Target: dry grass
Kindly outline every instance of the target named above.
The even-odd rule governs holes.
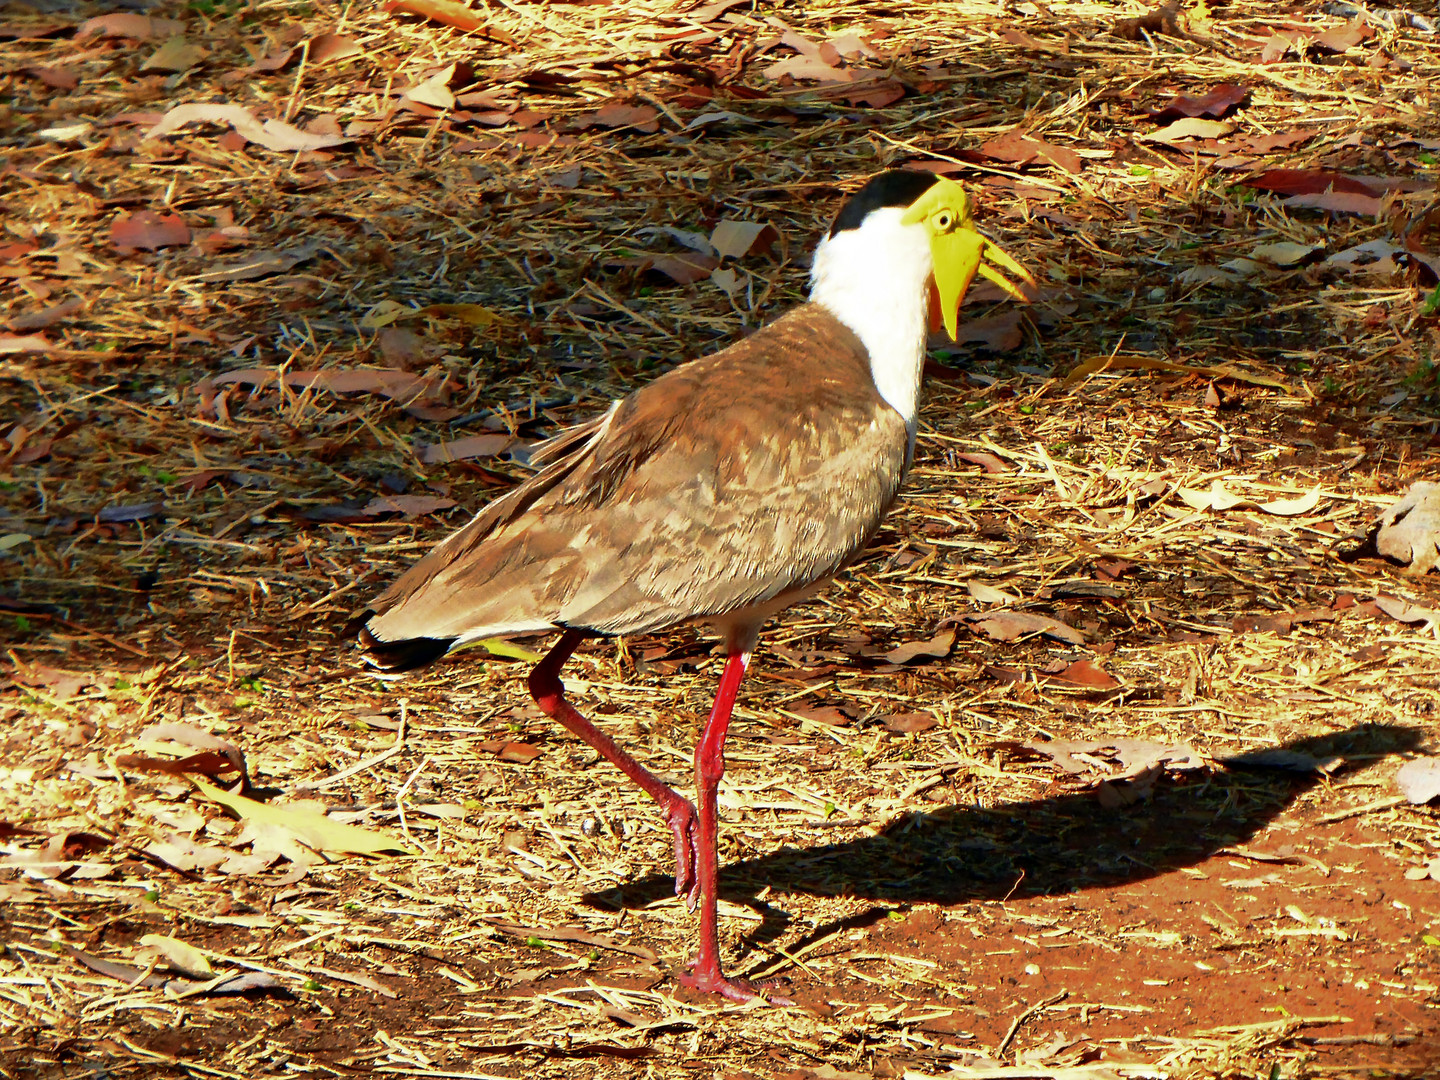
[[[0,961],[0,1073],[10,1076],[550,1075],[1219,1077],[1425,1075],[1436,1043],[1439,822],[1392,795],[1398,759],[1429,750],[1440,664],[1434,623],[1402,624],[1368,601],[1383,594],[1437,607],[1435,582],[1336,553],[1411,481],[1436,475],[1433,286],[1436,39],[1421,24],[1378,31],[1349,52],[1256,62],[1273,28],[1342,26],[1317,6],[1229,5],[1123,41],[1115,5],[830,4],[685,17],[678,4],[546,5],[500,2],[485,11],[490,36],[336,4],[158,8],[209,54],[184,74],[140,69],[161,43],[54,34],[96,12],[7,7],[2,140],[7,319],[78,299],[83,307],[38,330],[50,350],[0,356],[5,461],[0,564],[10,661],[0,695],[7,740],[0,775],[8,943]],[[666,834],[644,799],[528,706],[518,663],[479,654],[393,686],[366,674],[333,631],[426,545],[525,472],[506,456],[426,465],[415,448],[490,431],[530,439],[768,318],[803,296],[806,254],[846,189],[877,169],[919,160],[953,163],[978,196],[983,221],[1046,285],[1017,324],[973,304],[973,335],[930,380],[914,478],[886,532],[842,582],[774,627],[741,701],[723,804],[725,946],[738,971],[790,978],[799,1010],[733,1009],[676,991],[693,921],[668,891]],[[172,721],[218,734],[242,750],[260,797],[320,799],[338,817],[402,838],[421,858],[282,860],[255,874],[176,870],[154,851],[178,835],[249,854],[234,822],[184,780],[123,763],[143,730]],[[705,640],[686,634],[591,645],[570,666],[576,701],[659,773],[680,782],[720,664]],[[277,985],[237,997],[131,985],[82,965],[63,946],[170,978],[140,936],[162,933],[208,951],[216,972],[267,972]],[[205,128],[147,140],[144,113],[204,100],[354,140],[319,152],[276,153]],[[678,286],[648,263],[725,218],[771,223],[781,241],[732,263],[737,287]],[[1147,141],[1147,110],[1226,81],[1252,87],[1226,148],[1175,150]],[[791,55],[771,17],[816,40],[855,29],[881,52],[858,87],[779,86],[762,71]],[[1103,755],[1072,776],[1025,742],[1122,738],[1189,744],[1206,765],[1117,783]],[[1278,167],[1397,178],[1375,215],[1305,210],[1241,181]],[[388,367],[417,376],[394,396],[277,383],[255,390],[204,381],[234,368],[337,372]],[[1006,643],[959,619],[995,607],[980,584],[1084,633],[1084,647],[1036,636]],[[141,209],[180,215],[193,242],[126,254],[111,242],[114,223]],[[1082,157],[1080,170],[973,157],[975,148],[1015,128]],[[398,93],[458,61],[487,100],[397,111]],[[1418,254],[1393,274],[1350,273],[1319,260],[1378,239]],[[1196,273],[1280,240],[1324,250],[1209,284]],[[355,55],[285,66],[226,77],[326,32],[353,40]],[[1221,759],[1278,746],[1343,765],[1293,774]],[[408,521],[366,507],[401,489],[458,503]],[[955,628],[951,653],[896,666],[884,652]],[[1252,506],[1197,511],[1182,497],[1218,480]],[[585,125],[617,100],[654,131]],[[1134,366],[1154,361],[1226,368],[1220,379]],[[1285,515],[1252,508],[1319,490],[1313,506]],[[282,251],[281,270],[248,280],[242,266]],[[1109,356],[1109,368],[1068,383],[1065,372]]]

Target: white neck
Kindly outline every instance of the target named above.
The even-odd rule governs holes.
[[[903,209],[883,208],[871,212],[859,228],[846,230],[822,240],[815,253],[811,275],[811,301],[820,304],[857,334],[869,353],[872,375],[880,395],[904,417],[913,449],[926,340],[929,291],[928,282],[934,268],[927,234],[923,226],[900,224]]]

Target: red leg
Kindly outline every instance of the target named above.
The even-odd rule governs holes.
[[[676,865],[675,880],[676,896],[692,892],[697,884],[697,818],[694,805],[663,783],[604,733],[583,717],[565,698],[559,672],[585,635],[575,630],[566,630],[558,642],[530,674],[528,682],[531,694],[539,708],[617,767],[661,807],[673,834]]]
[[[695,751],[695,766],[699,821],[697,841],[698,885],[700,897],[699,951],[690,973],[681,976],[682,985],[698,990],[717,993],[731,1000],[742,1002],[761,996],[756,987],[742,980],[725,977],[720,964],[718,934],[718,787],[724,772],[724,744],[734,704],[751,655],[746,652],[730,654],[720,681],[713,708]],[[789,1000],[766,994],[771,1003],[789,1005]]]

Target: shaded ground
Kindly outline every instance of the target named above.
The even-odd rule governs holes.
[[[0,18],[4,313],[0,615],[9,652],[0,692],[0,894],[8,929],[0,966],[0,1072],[9,1076],[689,1076],[849,1080],[853,1076],[1425,1076],[1440,1071],[1440,822],[1393,787],[1402,762],[1432,752],[1440,654],[1433,618],[1399,622],[1389,596],[1435,609],[1440,589],[1376,559],[1344,562],[1348,541],[1414,480],[1436,477],[1434,266],[1434,38],[1421,20],[1371,20],[1349,47],[1341,9],[1234,5],[1143,25],[1126,41],[1111,4],[675,8],[656,5],[498,5],[470,36],[420,19],[327,5],[154,7],[185,26],[110,22],[82,41],[73,29],[104,8],[8,5]],[[983,223],[1043,279],[1040,301],[1022,313],[975,293],[965,341],[933,365],[913,481],[885,532],[843,581],[773,629],[741,698],[722,807],[724,945],[738,971],[786,980],[799,1009],[726,1008],[677,987],[694,922],[669,892],[667,836],[642,798],[527,704],[521,663],[482,653],[396,684],[366,674],[336,633],[354,609],[446,530],[525,474],[516,449],[687,356],[717,348],[802,296],[805,257],[845,189],[876,168],[920,161],[952,168],[977,194]],[[703,638],[684,631],[659,639],[591,643],[571,664],[573,698],[655,770],[680,782],[720,664]],[[312,800],[424,857],[315,856],[285,833],[257,835],[155,762],[200,751],[200,729],[241,750],[261,800]],[[1150,113],[1228,82],[1250,93],[1179,149],[1144,138],[1171,123]],[[226,996],[172,976],[147,933],[204,949],[216,973],[250,972],[274,984]],[[293,128],[202,127],[146,138],[168,107],[222,101]],[[721,263],[694,250],[724,220],[771,224],[777,236]],[[765,73],[842,34],[810,68],[841,85]],[[983,621],[1005,608],[1052,620],[1049,638]],[[345,144],[282,152],[293,131]],[[1203,509],[1213,481],[1249,502]],[[1303,49],[1258,62],[1277,32]],[[994,142],[1018,129],[1042,150]]]

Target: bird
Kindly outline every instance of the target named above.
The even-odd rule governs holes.
[[[975,228],[969,200],[959,182],[920,170],[889,170],[872,177],[845,201],[813,253],[808,300],[720,352],[675,367],[589,419],[536,446],[531,458],[538,471],[437,544],[350,622],[371,665],[392,672],[419,668],[478,638],[559,631],[559,638],[528,674],[528,690],[539,708],[620,770],[659,805],[673,838],[676,893],[699,910],[698,951],[680,983],[739,1003],[761,997],[777,1005],[791,1003],[771,988],[726,975],[720,955],[717,908],[717,797],[732,710],[763,625],[779,612],[814,595],[861,552],[897,496],[913,458],[927,334],[935,311],[955,338],[960,303],[977,273],[1020,301],[1027,297],[1013,278],[1035,287],[1030,272]],[[688,624],[707,626],[722,639],[726,656],[713,704],[694,751],[695,803],[665,784],[567,701],[559,671],[581,643],[589,637],[646,634]]]

